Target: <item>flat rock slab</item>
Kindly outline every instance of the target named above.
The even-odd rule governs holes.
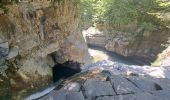
[[[129,77],[128,80],[135,84],[138,88],[141,88],[139,89],[145,92],[147,92],[161,90],[161,88],[158,84],[151,80],[145,78],[139,77],[138,77],[132,76],[134,77]]]
[[[157,83],[159,85],[160,85],[163,90],[170,90],[170,79],[166,79],[161,78],[157,79],[152,80]]]
[[[62,90],[56,91],[55,90],[51,92],[47,95],[39,99],[36,100],[66,100],[66,97],[67,91]]]
[[[84,96],[83,96],[82,92],[69,92],[66,96],[66,100],[84,100]]]
[[[84,96],[83,96],[82,92],[70,92],[63,90],[61,90],[57,91],[55,90],[51,92],[47,95],[39,99],[36,100],[84,100]]]
[[[63,87],[64,90],[77,92],[80,91],[80,84],[75,82],[71,83],[69,83]]]
[[[140,93],[136,94],[131,94],[125,95],[113,96],[109,96],[99,97],[95,100],[169,100],[169,98],[165,97],[163,97],[164,95],[159,96],[148,93]]]
[[[170,89],[169,91],[170,85],[170,80],[168,79],[163,79],[155,78],[147,76],[133,76],[121,75],[103,74],[99,73],[101,74],[96,74],[95,76],[99,75],[99,77],[98,78],[94,77],[91,78],[83,81],[84,82],[79,83],[72,81],[68,83],[62,85],[63,87],[58,90],[54,90],[50,92],[50,93],[39,99],[37,100],[170,100]],[[107,78],[105,77],[106,75],[107,77]]]
[[[170,90],[159,90],[161,91],[155,91],[151,92],[152,94],[153,95],[158,97],[156,98],[160,98],[157,100],[170,100]]]
[[[100,81],[88,80],[84,83],[83,88],[84,86],[84,90],[86,97],[91,98],[93,98],[99,96],[112,95],[116,95],[116,94],[113,89],[112,86],[109,81]]]
[[[121,76],[115,75],[109,78],[109,79],[114,87],[115,90],[117,94],[122,94],[137,93],[142,91],[133,84],[125,78]]]

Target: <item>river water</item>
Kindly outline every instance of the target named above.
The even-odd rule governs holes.
[[[94,62],[105,60],[109,60],[115,62],[121,63],[129,65],[143,65],[145,64],[140,61],[132,58],[124,57],[113,52],[107,51],[106,49],[99,47],[93,46],[89,46],[89,50],[88,50],[90,54],[94,59]]]
[[[138,60],[130,58],[128,58],[124,57],[112,52],[106,51],[105,49],[97,47],[90,47],[89,50],[90,55],[94,58],[93,59],[94,63],[88,66],[85,66],[83,69],[84,71],[93,69],[98,68],[102,70],[108,70],[116,74],[123,74],[134,73],[142,75],[148,75],[157,78],[169,78],[170,80],[170,68],[164,67],[153,67],[146,64],[142,63]]]

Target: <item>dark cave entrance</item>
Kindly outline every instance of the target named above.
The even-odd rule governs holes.
[[[80,69],[81,65],[81,64],[77,62],[72,61],[68,61],[62,64],[57,63],[52,69],[53,77],[53,82],[56,82],[60,80],[61,79],[65,79],[72,76],[77,73],[81,72],[81,67]]]

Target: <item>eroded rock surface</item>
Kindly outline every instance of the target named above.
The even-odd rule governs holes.
[[[85,64],[90,60],[89,57],[87,46],[80,31],[77,29],[79,22],[78,10],[79,10],[77,1],[71,0],[27,0],[19,0],[19,3],[10,3],[10,0],[8,5],[5,5],[7,12],[0,15],[0,82],[1,80],[0,87],[0,91],[3,91],[3,95],[0,92],[0,96],[5,96],[4,93],[9,93],[11,98],[11,94],[16,94],[15,91],[6,92],[6,90],[19,90],[22,88],[27,89],[34,89],[42,85],[46,85],[52,81],[52,68],[56,62],[62,63],[70,60]],[[54,61],[51,56],[56,52],[62,54],[56,58],[64,58],[60,60]],[[18,98],[12,98],[16,100]]]
[[[148,76],[136,75],[138,76],[132,75],[114,75],[114,73],[107,71],[101,71],[97,69],[95,69],[90,71],[76,75],[62,83],[58,89],[54,90],[47,95],[38,99],[39,100],[49,100],[47,99],[54,100],[103,100],[169,100],[170,96],[170,91],[168,90],[169,86],[161,84],[170,84],[170,80],[168,79],[159,78],[155,78]],[[69,89],[64,87],[68,87],[68,84],[75,84],[75,83],[80,85],[80,90],[76,91],[79,86],[75,85],[70,85]]]
[[[148,63],[156,59],[157,55],[162,52],[162,51],[166,48],[161,45],[166,43],[168,40],[169,35],[170,37],[169,30],[163,29],[162,30],[160,29],[153,31],[144,30],[143,28],[132,25],[130,25],[125,27],[122,26],[122,29],[108,28],[103,27],[98,29],[92,27],[88,29],[88,30],[84,32],[87,43],[94,46],[98,46],[104,48],[109,51],[111,51],[124,56],[127,57],[131,57],[136,59],[140,59],[141,62]]]

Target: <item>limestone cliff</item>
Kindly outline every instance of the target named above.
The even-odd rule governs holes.
[[[17,89],[34,87],[47,84],[51,81],[52,72],[50,68],[54,66],[55,62],[61,63],[69,60],[73,60],[82,63],[87,63],[89,55],[87,50],[87,46],[80,31],[78,29],[79,20],[78,11],[79,7],[77,2],[74,0],[29,0],[25,1],[26,0],[11,4],[5,5],[7,12],[5,13],[1,13],[0,18],[0,96],[5,93],[8,93],[5,91],[11,92],[11,95],[13,95],[12,88]],[[55,56],[59,61],[54,61],[51,56],[51,55]]]

